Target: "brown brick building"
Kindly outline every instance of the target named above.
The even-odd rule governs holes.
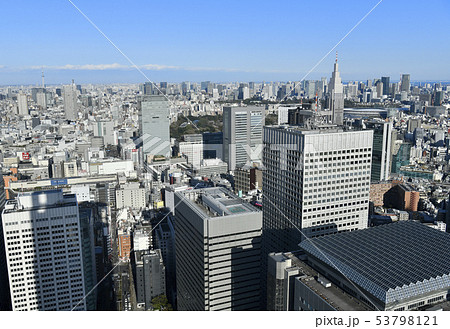
[[[420,197],[419,192],[414,190],[411,186],[403,184],[399,184],[394,186],[388,191],[384,195],[384,206],[389,208],[393,208],[401,210],[412,211],[418,211],[418,204]]]

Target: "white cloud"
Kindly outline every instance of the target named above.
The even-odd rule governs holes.
[[[14,67],[7,67],[3,65],[0,65],[0,69],[6,69],[14,71],[39,70],[43,69],[46,70],[75,70],[94,71],[117,70],[132,70],[137,69],[132,65],[127,65],[116,63],[110,64],[77,64],[55,65],[51,65]],[[154,71],[167,70],[194,71],[207,71],[230,72],[257,72],[280,73],[286,73],[285,71],[275,70],[254,70],[235,68],[207,67],[173,66],[175,65],[147,64],[142,65],[138,65],[138,68],[142,70]]]
[[[125,69],[129,69],[130,67],[128,66],[116,63],[112,63],[114,64],[90,64],[78,65],[68,64],[61,66],[48,66],[46,65],[42,66],[37,66],[25,67],[22,69],[27,69],[36,70],[40,69],[53,70],[110,70]]]

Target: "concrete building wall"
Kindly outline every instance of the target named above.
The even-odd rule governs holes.
[[[74,308],[78,310],[86,310],[86,303],[83,299],[85,292],[85,287],[79,213],[76,199],[74,195],[63,197],[61,190],[54,190],[42,192],[26,193],[21,195],[14,201],[8,202],[2,214],[2,221],[7,262],[12,310],[70,310]]]
[[[140,121],[141,134],[143,138],[143,151],[144,155],[162,155],[169,158],[171,153],[170,142],[170,132],[169,103],[165,97],[161,95],[155,95],[153,96],[147,96],[143,97],[141,102]]]
[[[261,152],[262,140],[262,128],[265,122],[264,118],[265,114],[265,108],[253,106],[247,107],[224,107],[223,112],[223,159],[228,165],[228,170],[235,170],[236,167],[242,167],[253,162],[260,162],[262,154]]]
[[[179,192],[175,194],[176,210],[176,266],[178,310],[255,310],[259,308],[260,298],[260,265],[261,231],[262,221],[260,212],[248,210],[240,214],[211,217],[211,213],[204,208],[198,206],[196,202],[198,190],[191,192]],[[224,193],[225,189],[216,188],[203,190],[215,190]],[[226,192],[232,200],[240,200]]]

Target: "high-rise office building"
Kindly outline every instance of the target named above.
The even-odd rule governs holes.
[[[176,235],[176,267],[178,310],[258,310],[260,305],[260,262],[262,217],[261,212],[251,205],[246,203],[224,188],[207,188],[203,189],[188,190],[175,193]]]
[[[167,157],[170,157],[171,152],[170,143],[170,121],[169,117],[170,113],[169,104],[165,96],[159,95],[155,95],[151,96],[143,96],[140,102],[140,132],[141,130],[143,152],[144,156],[151,155],[155,156],[160,155]]]
[[[71,85],[65,85],[64,84],[63,89],[64,109],[66,118],[68,120],[75,121],[78,117],[78,113],[77,92],[76,86],[73,82]]]
[[[47,94],[44,92],[40,92],[36,94],[37,102],[36,100],[37,105],[41,107],[44,110],[48,109],[47,108]]]
[[[12,310],[86,310],[85,287],[82,238],[80,227],[80,220],[77,200],[74,194],[63,195],[62,190],[48,190],[50,191],[21,193],[15,200],[8,201],[2,214],[2,223],[5,245]]]
[[[264,273],[262,277],[263,295],[261,308],[265,309],[267,279],[265,274],[267,269],[268,254],[272,252],[284,252],[295,250],[304,237],[312,237],[367,228],[368,218],[373,131],[345,131],[335,126],[315,125],[309,128],[298,126],[264,128],[263,175],[263,247],[261,264]]]
[[[389,179],[391,162],[391,146],[392,126],[392,122],[376,121],[370,121],[366,123],[366,128],[374,131],[373,140],[372,156],[371,179],[372,182],[384,181]]]
[[[328,86],[328,93],[329,91],[328,100],[328,107],[331,112],[332,116],[332,124],[342,125],[344,117],[344,100],[343,87],[339,71],[338,72],[338,67],[337,56],[334,65],[334,70]]]
[[[85,284],[86,304],[86,310],[91,311],[96,310],[97,290],[92,290],[97,282],[96,264],[95,255],[94,220],[95,222],[94,211],[90,206],[80,206],[79,210],[80,224],[81,240],[83,259],[83,267]]]
[[[25,116],[29,114],[28,109],[28,97],[26,94],[20,93],[17,95],[18,105],[18,114],[21,116]]]
[[[234,170],[238,167],[241,168],[246,165],[249,165],[253,162],[260,162],[262,153],[262,127],[264,126],[265,116],[264,108],[253,106],[247,107],[224,107],[223,112],[223,159],[228,165],[229,170]]]
[[[295,249],[303,238],[299,230],[306,236],[311,237],[367,228],[373,134],[372,130],[354,131],[345,131],[331,127],[310,129],[291,126],[289,127],[265,127],[264,131],[263,174],[263,211],[264,215],[263,226],[264,250],[266,255],[271,252],[284,252]]]
[[[161,254],[165,266],[166,282],[166,295],[170,303],[175,307],[176,295],[176,278],[175,255],[175,231],[172,216],[167,216],[167,219],[159,224],[155,229],[156,233],[156,248],[161,250]]]
[[[390,77],[382,77],[381,80],[383,84],[383,95],[390,95]]]
[[[401,91],[407,92],[409,95],[410,91],[410,74],[402,74],[401,83]]]

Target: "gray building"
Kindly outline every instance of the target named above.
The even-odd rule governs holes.
[[[117,144],[115,135],[114,126],[114,122],[112,121],[98,121],[93,123],[94,136],[100,136],[104,138],[104,144],[107,145],[115,145]]]
[[[64,85],[63,88],[64,109],[65,113],[66,119],[73,121],[75,121],[78,117],[78,112],[77,93],[76,86],[73,82],[71,85]]]
[[[293,309],[293,294],[294,290],[293,286],[295,277],[299,276],[300,274],[299,268],[292,263],[292,259],[285,257],[283,253],[270,253],[268,257],[267,286],[267,311],[285,311]]]
[[[383,84],[383,95],[389,95],[391,94],[390,89],[390,77],[382,77],[381,80]]]
[[[156,228],[156,248],[160,250],[166,270],[166,295],[170,303],[175,307],[176,295],[176,281],[175,240],[175,231],[172,216],[167,216],[166,221],[161,222]]]
[[[97,282],[96,263],[95,257],[94,232],[94,221],[95,221],[93,209],[88,207],[80,206],[79,211],[80,223],[81,241],[83,260],[83,266],[85,282],[86,310],[91,311],[96,310],[97,304],[97,290],[92,290]]]
[[[206,188],[175,193],[175,208],[176,220],[175,224],[176,240],[176,266],[178,310],[258,310],[260,305],[260,270],[262,215],[256,208],[240,199],[224,188]]]
[[[366,311],[372,309],[361,301],[351,296],[338,286],[326,279],[323,275],[312,268],[306,263],[306,255],[300,251],[295,252],[281,253],[273,253],[269,255],[268,272],[267,278],[268,282],[267,302],[268,310],[287,311],[307,311],[311,310],[318,311]]]
[[[392,122],[376,121],[370,121],[366,123],[366,128],[374,131],[373,136],[372,161],[371,172],[371,181],[375,182],[388,180],[391,170],[390,171],[391,159],[391,151],[392,145],[391,140],[393,127]]]
[[[336,57],[336,61],[334,65],[334,70],[328,86],[329,95],[328,96],[328,107],[332,114],[332,123],[339,125],[343,125],[344,113],[344,100],[343,87],[339,71],[338,70],[338,63]]]
[[[19,93],[17,96],[18,106],[18,114],[21,116],[26,116],[29,114],[28,103],[28,95],[23,93]]]
[[[170,121],[169,117],[170,113],[169,104],[167,98],[162,95],[154,95],[152,96],[142,96],[140,103],[140,132],[141,130],[143,152],[144,156],[151,155],[161,155],[169,158],[171,153],[170,142]]]
[[[345,291],[346,293],[363,302],[372,309],[377,310],[398,311],[424,309],[447,300],[450,289],[450,256],[448,249],[450,238],[448,234],[414,221],[400,221],[393,223],[348,233],[322,237],[303,241],[299,246],[306,252],[308,264],[328,280]]]
[[[248,107],[223,107],[223,159],[228,165],[228,170],[234,170],[248,164],[261,161],[262,139],[262,128],[265,122],[265,111],[263,107],[250,106]]]
[[[410,93],[410,74],[402,74],[401,81],[401,90],[399,91]]]
[[[165,269],[160,250],[149,250],[145,251],[134,251],[135,259],[134,265],[135,269],[135,284],[137,303],[138,305],[142,305],[146,310],[150,310],[152,306],[152,299],[160,295],[164,295],[166,291],[165,278]]]

